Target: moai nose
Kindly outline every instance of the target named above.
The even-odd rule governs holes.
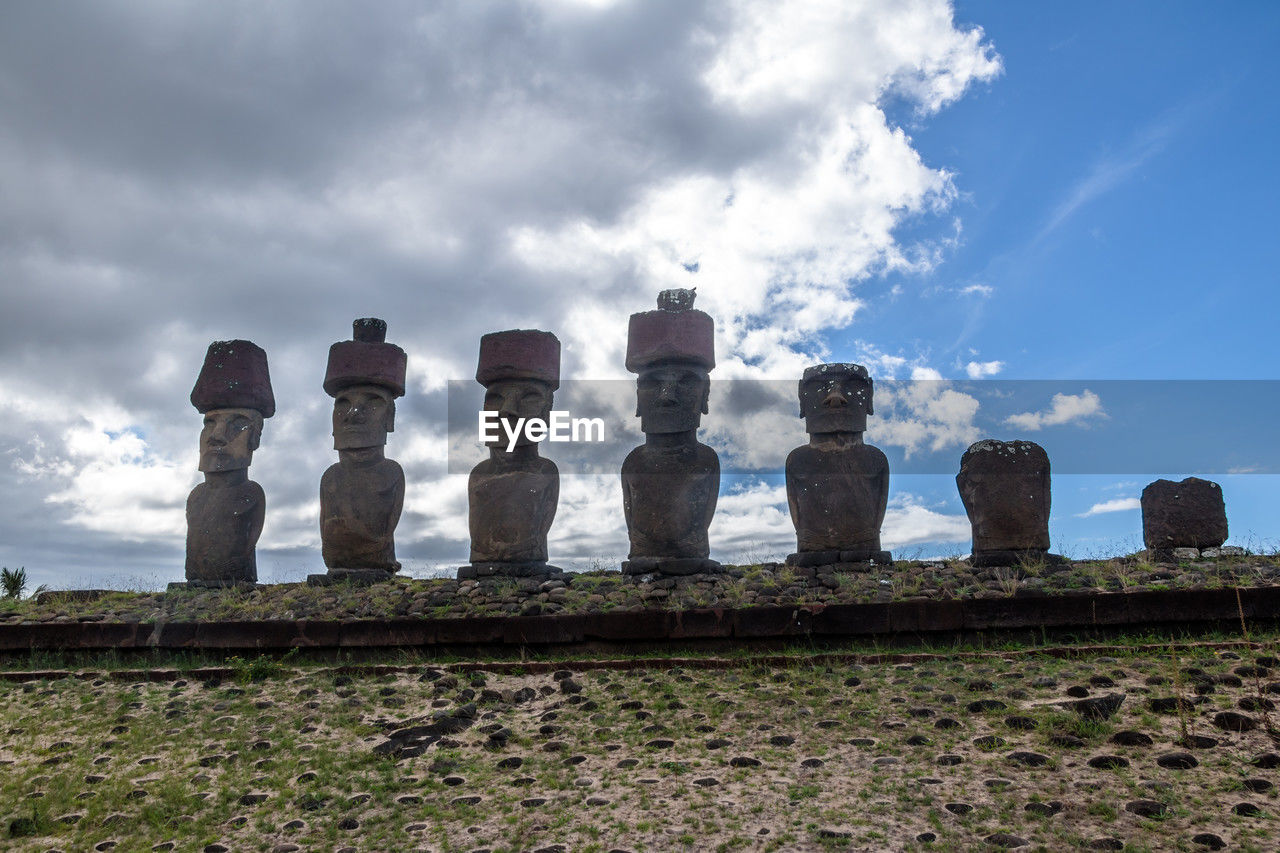
[[[843,394],[838,391],[833,391],[824,398],[822,405],[826,408],[846,407],[848,404],[848,400]]]

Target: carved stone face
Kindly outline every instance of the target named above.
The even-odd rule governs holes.
[[[840,433],[860,433],[865,431],[867,416],[873,413],[871,387],[866,381],[855,376],[836,374],[813,379],[802,383],[799,395],[802,416],[806,418],[806,432],[813,434]]]
[[[539,380],[531,379],[505,379],[491,382],[486,388],[484,410],[498,412],[501,420],[514,430],[520,418],[527,420],[534,418],[549,422],[553,401],[553,393],[549,385]],[[505,448],[510,441],[505,427],[499,427],[497,440],[490,442],[488,446],[500,446]],[[516,442],[519,447],[537,443],[529,441],[523,430]]]
[[[697,429],[700,424],[700,415],[707,413],[710,385],[708,372],[700,367],[684,364],[666,364],[646,369],[640,374],[637,384],[637,414],[641,419],[642,432],[659,434],[686,432]]]
[[[253,451],[258,448],[263,424],[263,415],[254,409],[233,408],[211,410],[204,415],[204,424],[200,437],[200,451],[199,470],[206,473],[228,471],[248,468],[251,463]]]
[[[334,445],[336,450],[362,449],[386,445],[388,433],[394,431],[395,401],[389,391],[377,385],[355,385],[340,391],[335,398],[332,418]]]

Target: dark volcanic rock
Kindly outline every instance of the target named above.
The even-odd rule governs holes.
[[[1064,806],[1061,801],[1054,800],[1047,802],[1030,802],[1024,808],[1025,811],[1042,817],[1050,817],[1059,813],[1063,810]]]
[[[986,844],[1003,849],[1013,849],[1027,846],[1028,842],[1024,839],[1018,836],[1008,833],[997,833],[987,836],[983,839]]]
[[[1006,709],[1006,704],[1000,700],[990,699],[982,699],[969,703],[965,709],[971,713],[980,713],[989,711],[1002,710]]]
[[[1030,441],[999,441],[987,439],[971,445],[963,456],[956,482],[971,525],[973,555],[971,559],[975,566],[1010,564],[1001,552],[1021,553],[1030,559],[1047,554],[1050,543],[1048,524],[1051,500],[1049,459],[1043,448]]]
[[[430,722],[418,721],[418,724],[408,726],[392,731],[387,740],[373,747],[373,753],[391,755],[398,760],[422,755],[428,747],[445,737],[465,730],[473,724],[476,712],[474,705],[465,705],[450,711],[439,711],[432,715]]]
[[[1121,706],[1126,696],[1123,692],[1085,699],[1067,704],[1069,708],[1087,719],[1096,720],[1104,720],[1110,718]]]
[[[1251,717],[1232,711],[1224,711],[1215,714],[1212,720],[1214,726],[1226,731],[1241,732],[1253,731],[1257,726],[1257,722]]]
[[[1125,730],[1116,733],[1110,739],[1111,742],[1122,746],[1139,746],[1143,747],[1153,745],[1154,741],[1149,735],[1141,732],[1130,730]]]
[[[1142,799],[1129,802],[1125,806],[1125,810],[1141,817],[1152,818],[1160,817],[1168,812],[1168,807],[1163,803],[1153,800]]]
[[[1144,489],[1141,498],[1144,543],[1148,549],[1165,550],[1183,547],[1202,549],[1221,546],[1228,536],[1227,518],[1221,488],[1217,483],[1193,477],[1178,482],[1162,479],[1154,481]]]
[[[1096,769],[1103,769],[1108,770],[1124,768],[1129,766],[1129,761],[1122,756],[1108,755],[1100,755],[1088,760],[1088,765]]]
[[[1157,757],[1157,764],[1161,767],[1181,770],[1188,769],[1192,769],[1198,766],[1198,761],[1192,754],[1181,752],[1172,752],[1161,755]]]

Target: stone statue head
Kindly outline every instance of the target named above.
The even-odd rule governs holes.
[[[874,413],[872,402],[873,384],[866,369],[861,365],[845,363],[833,363],[814,366],[806,369],[799,384],[800,415],[806,419],[806,431],[811,434],[848,433],[863,433],[866,429],[867,416]]]
[[[641,430],[647,434],[677,433],[695,430],[699,427],[701,414],[707,414],[710,385],[709,372],[697,364],[682,362],[665,362],[644,368],[640,373],[637,384],[637,414],[641,419]]]
[[[190,398],[192,403],[205,418],[201,434],[199,470],[207,474],[249,468],[254,450],[258,449],[265,418],[273,417],[275,406],[265,351],[251,342],[244,340],[214,341],[208,348],[205,359]]]
[[[248,468],[252,460],[252,454],[259,446],[264,421],[263,416],[258,410],[246,408],[226,408],[206,411],[200,438],[199,471],[207,473],[222,472]]]
[[[488,443],[492,447],[506,447],[509,442],[507,429],[515,430],[520,419],[528,420],[534,418],[549,422],[553,403],[553,390],[548,383],[535,379],[522,378],[518,379],[500,379],[492,381],[487,385],[484,401],[484,410],[498,412],[500,420],[508,425],[497,430],[497,439]],[[516,440],[516,446],[525,446],[537,443],[529,440],[523,429]]]
[[[385,341],[387,324],[379,318],[363,318],[353,321],[352,340],[334,343],[330,348],[323,388],[334,398],[332,433],[335,450],[353,450],[385,446],[388,434],[394,431],[395,399],[405,393],[407,357],[401,348]]]
[[[680,433],[698,429],[700,416],[708,412],[709,372],[715,367],[714,346],[714,322],[708,314],[693,308],[695,290],[668,290],[659,294],[657,310],[635,313],[629,319],[626,368],[637,375],[637,414],[641,419],[641,430],[647,434]]]
[[[394,431],[395,406],[393,393],[381,385],[364,384],[348,386],[337,392],[334,401],[332,420],[332,432],[335,450],[359,449],[384,446],[387,441],[387,434]]]
[[[476,379],[486,390],[483,410],[497,412],[501,420],[513,431],[518,421],[536,418],[549,423],[553,402],[553,395],[560,382],[560,342],[554,334],[539,330],[508,330],[486,334],[481,338]],[[509,443],[507,428],[499,428],[497,440],[489,442],[490,447],[506,447]],[[518,447],[537,443],[529,440],[522,429],[516,443]]]

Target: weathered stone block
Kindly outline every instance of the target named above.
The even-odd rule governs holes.
[[[1228,523],[1221,488],[1217,483],[1194,477],[1190,477],[1178,482],[1162,479],[1154,481],[1143,490],[1141,498],[1144,543],[1148,549],[1169,550],[1183,547],[1200,549],[1221,546],[1228,536]]]

